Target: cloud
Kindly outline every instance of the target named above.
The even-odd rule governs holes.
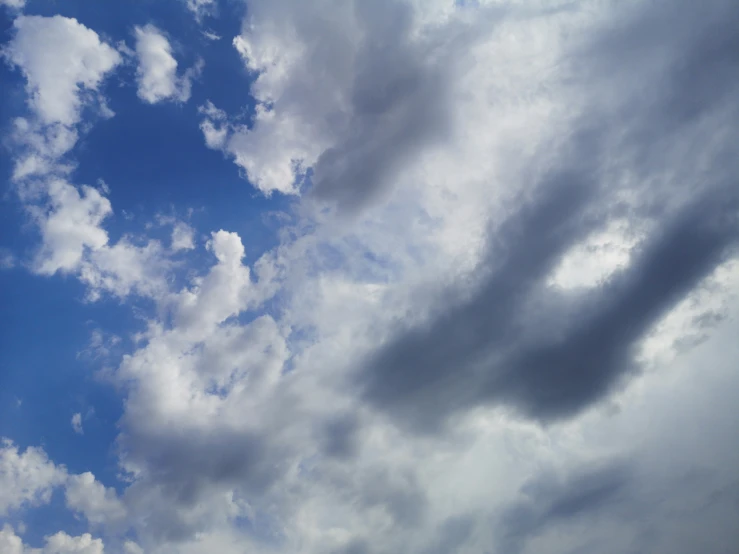
[[[42,237],[42,247],[36,258],[35,266],[39,273],[50,275],[58,271],[67,272],[75,270],[81,265],[85,250],[98,250],[107,245],[109,235],[99,226],[112,212],[111,204],[97,189],[90,187],[77,188],[61,180],[52,180],[48,186],[49,201],[50,207],[48,212],[37,211],[37,219]]]
[[[57,123],[72,127],[81,117],[82,97],[95,95],[105,76],[122,61],[117,51],[100,40],[97,34],[74,19],[62,17],[20,16],[14,22],[15,36],[2,52],[7,60],[21,69],[26,77],[30,105],[42,124],[50,125]]]
[[[14,531],[7,523],[0,531],[0,549],[8,554],[23,554],[23,546],[22,539],[16,535]]]
[[[71,424],[74,432],[80,435],[84,434],[82,423],[82,417],[81,413],[74,413],[71,419]]]
[[[546,168],[529,207],[523,207],[489,235],[487,258],[480,264],[478,289],[463,299],[440,305],[424,324],[396,332],[385,347],[368,361],[359,379],[367,400],[418,427],[438,426],[448,415],[483,403],[506,404],[535,419],[547,421],[573,415],[605,397],[638,367],[632,353],[660,318],[700,284],[712,271],[733,256],[739,234],[736,197],[731,172],[720,162],[726,155],[725,144],[708,139],[711,134],[732,132],[719,118],[738,116],[727,96],[719,95],[686,117],[685,104],[693,99],[680,98],[665,105],[632,97],[627,92],[607,111],[619,117],[619,132],[613,133],[613,117],[596,109],[552,168]],[[567,253],[606,222],[617,219],[625,208],[634,222],[649,226],[651,232],[633,248],[630,263],[584,294],[566,294],[544,284]],[[663,70],[651,90],[672,99],[675,80],[683,74],[683,58],[671,51],[667,60],[656,37],[640,35],[642,18],[652,13],[628,15],[629,32],[608,33],[595,39],[594,50],[606,48],[609,55],[627,47],[612,40],[639,40],[643,48],[651,47]],[[714,172],[697,176],[693,165],[674,160],[666,177],[658,153],[693,148],[693,156],[718,164]],[[710,35],[714,44],[724,44],[711,24],[715,13],[702,25],[686,31],[692,41],[674,46],[694,57]],[[641,190],[634,184],[619,192],[612,177],[617,171],[641,181],[668,179],[670,188]],[[606,165],[606,153],[619,152],[620,165]],[[680,133],[651,134],[678,124]],[[641,210],[625,197],[644,198]],[[660,13],[660,17],[682,19],[683,13]],[[704,80],[714,79],[712,73],[703,73]]]
[[[113,211],[101,190],[50,180],[32,201],[44,240],[41,259],[83,281],[92,296],[117,295],[139,317],[144,329],[130,335],[132,347],[120,360],[106,359],[106,375],[123,396],[115,450],[122,480],[120,495],[88,473],[64,477],[66,506],[114,549],[152,554],[261,551],[318,553],[641,552],[721,552],[734,545],[737,490],[736,408],[737,216],[735,86],[732,5],[719,0],[698,8],[666,2],[644,5],[613,3],[452,4],[433,0],[372,3],[254,1],[236,46],[254,77],[255,119],[242,126],[209,101],[199,109],[206,145],[231,155],[261,191],[308,192],[280,219],[279,246],[261,255],[253,238],[221,229],[210,234],[204,264],[194,251],[194,230],[171,217],[171,243],[127,234],[113,244],[102,226]],[[35,485],[5,503],[25,509],[48,490]],[[96,539],[61,535],[59,546],[103,549]],[[63,151],[76,137],[39,141],[35,151]],[[167,38],[164,76],[178,80]],[[22,544],[7,527],[0,538],[15,548]],[[56,153],[41,158],[61,173]],[[74,223],[74,234],[53,218]],[[144,307],[127,296],[147,296]]]
[[[25,6],[25,0],[0,0],[0,5],[4,5],[11,9],[16,10],[22,10]]]
[[[93,474],[88,472],[78,475],[70,476],[67,481],[65,492],[67,507],[76,512],[83,513],[88,522],[94,525],[104,524],[113,526],[122,524],[127,515],[126,508],[117,496],[115,489],[107,488],[96,480]]]
[[[324,1],[318,11],[294,2],[257,2],[252,5],[241,35],[233,43],[249,70],[257,75],[251,91],[258,103],[253,125],[235,127],[223,147],[245,171],[251,183],[266,194],[276,191],[288,194],[300,191],[310,168],[312,189],[319,196],[349,208],[361,205],[386,188],[402,169],[426,149],[452,133],[448,107],[451,101],[454,65],[449,61],[470,45],[456,38],[453,28],[444,27],[436,33],[419,25],[416,11],[408,3],[385,1],[366,6],[359,3],[330,8]]]
[[[137,77],[138,83],[138,96],[144,101],[151,104],[170,99],[180,102],[186,102],[190,96],[192,80],[198,76],[202,66],[201,61],[181,76],[176,75],[178,64],[172,54],[172,49],[168,39],[157,27],[150,24],[143,27],[135,27],[136,44],[135,48],[138,59]]]
[[[173,251],[186,250],[190,250],[195,247],[194,240],[194,230],[188,225],[182,222],[178,222],[173,226],[171,242],[171,247]]]
[[[15,534],[12,528],[7,525],[0,531],[0,547],[3,553],[12,554],[104,554],[104,546],[101,539],[93,539],[90,534],[85,534],[75,537],[73,537],[61,531],[46,538],[44,547],[40,549],[35,548],[31,548],[23,544],[22,539]]]
[[[213,14],[217,7],[216,0],[186,0],[187,7],[193,14],[198,22],[201,22],[205,16]]]
[[[64,483],[66,476],[66,469],[62,466],[57,466],[49,460],[44,451],[38,448],[30,447],[21,452],[12,442],[4,438],[0,450],[0,514],[6,515],[11,511],[27,506],[36,506],[49,503],[53,489]]]
[[[11,148],[16,160],[13,176],[17,193],[40,231],[41,245],[31,266],[38,274],[78,273],[90,287],[90,299],[98,298],[104,291],[124,297],[134,290],[146,296],[161,291],[160,270],[167,263],[159,254],[159,243],[150,242],[144,246],[135,246],[126,238],[111,246],[102,224],[112,213],[112,207],[105,195],[105,187],[76,186],[67,180],[73,166],[62,160],[77,143],[83,110],[96,105],[104,115],[111,115],[99,90],[104,78],[122,61],[119,53],[100,39],[95,32],[72,19],[60,17],[21,16],[14,21],[15,35],[2,52],[9,62],[21,68],[26,79],[31,117],[15,119],[13,128]]]
[[[506,509],[500,520],[501,550],[513,553],[522,551],[526,539],[536,536],[547,526],[569,520],[587,518],[595,519],[610,506],[621,501],[632,485],[631,470],[627,465],[617,462],[610,462],[600,467],[582,467],[573,469],[572,474],[565,477],[544,473],[524,485],[521,491],[522,500]]]

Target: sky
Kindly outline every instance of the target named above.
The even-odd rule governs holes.
[[[135,2],[0,0],[0,554],[609,554],[734,554],[739,540],[739,182],[739,10],[733,0],[372,0],[143,0]]]

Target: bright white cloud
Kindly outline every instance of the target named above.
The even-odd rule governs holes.
[[[166,36],[155,26],[150,24],[143,27],[135,27],[136,47],[136,54],[138,58],[137,78],[138,82],[138,95],[144,101],[152,104],[169,99],[181,102],[187,101],[190,96],[192,80],[198,76],[202,67],[200,63],[180,76],[176,75],[178,64],[173,55],[170,43]]]
[[[7,59],[22,70],[26,77],[30,105],[43,124],[61,124],[71,126],[79,122],[83,96],[97,94],[99,87],[106,75],[122,61],[117,51],[99,39],[97,34],[74,19],[62,17],[19,16],[14,22],[15,36],[4,52]]]
[[[27,506],[36,506],[48,503],[54,488],[64,483],[66,476],[66,470],[50,461],[43,450],[35,447],[29,447],[22,451],[7,439],[3,439],[0,448],[0,514],[5,515],[10,511]]]
[[[99,250],[108,244],[108,235],[100,226],[103,220],[112,213],[110,202],[97,189],[90,187],[77,188],[61,180],[54,180],[48,185],[49,205],[48,211],[36,210],[38,223],[42,236],[42,247],[36,258],[36,268],[39,273],[51,275],[58,271],[66,272],[73,271],[79,268],[86,250]]]
[[[98,300],[104,292],[121,297],[134,293],[144,296],[156,297],[166,294],[167,289],[166,278],[167,271],[173,267],[159,241],[151,240],[141,245],[133,244],[130,237],[124,236],[114,245],[92,250],[87,258],[79,267],[79,276],[81,281],[88,285],[89,289],[88,297],[92,300]]]
[[[90,524],[97,525],[108,525],[113,526],[120,525],[126,517],[126,509],[118,497],[114,489],[106,487],[95,479],[93,473],[87,472],[79,475],[70,476],[67,481],[65,490],[67,506],[72,510],[83,514]]]

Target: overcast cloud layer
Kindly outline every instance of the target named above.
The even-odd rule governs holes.
[[[739,8],[733,0],[590,1],[252,0],[239,7],[242,20],[238,35],[220,36],[218,0],[175,1],[192,32],[176,37],[161,15],[141,18],[118,37],[101,32],[64,12],[50,16],[31,1],[0,1],[12,25],[1,49],[3,62],[18,76],[20,102],[2,129],[6,154],[5,197],[21,215],[28,247],[1,246],[2,270],[79,289],[76,301],[92,313],[106,307],[131,319],[123,332],[96,327],[75,362],[120,404],[110,444],[98,444],[96,404],[53,415],[79,443],[108,452],[114,477],[97,476],[73,453],[49,456],[42,434],[33,442],[10,435],[0,444],[0,554],[304,553],[309,554],[553,554],[578,553],[731,554],[739,544],[739,343]],[[79,179],[90,135],[127,113],[110,99],[116,89],[198,132],[198,148],[167,160],[214,153],[225,167],[237,167],[249,196],[236,217],[270,222],[271,242],[230,230],[215,175],[198,185],[213,202],[181,206],[149,182],[138,202],[152,213],[143,226],[115,204],[127,191]],[[238,110],[209,96],[206,48],[228,48],[249,84],[236,91]],[[38,536],[31,526],[40,517],[63,524]],[[246,204],[265,206],[256,217]]]

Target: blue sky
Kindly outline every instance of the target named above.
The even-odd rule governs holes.
[[[0,554],[457,553],[553,554],[579,552],[728,553],[737,542],[737,333],[739,309],[739,196],[736,188],[739,70],[735,30],[739,14],[730,0],[635,3],[396,0],[337,2],[330,0],[176,0],[121,2],[0,0],[0,307]]]

